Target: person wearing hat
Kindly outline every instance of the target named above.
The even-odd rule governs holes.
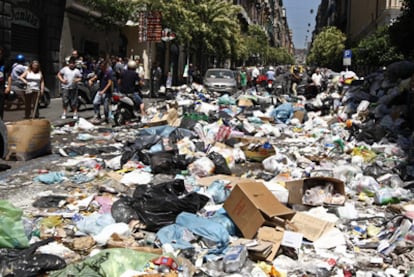
[[[12,91],[14,96],[23,96],[25,93],[26,87],[24,83],[19,78],[19,76],[23,74],[27,68],[25,64],[26,60],[24,55],[20,54],[18,54],[15,58],[8,75],[7,82],[7,86],[5,90],[5,94],[7,94],[9,98],[12,93],[11,94]]]
[[[121,93],[134,96],[133,98],[135,105],[136,111],[140,110],[142,116],[146,116],[144,104],[139,94],[140,85],[142,81],[136,71],[137,65],[136,61],[130,60],[127,64],[127,70],[123,71],[118,81],[119,89]]]

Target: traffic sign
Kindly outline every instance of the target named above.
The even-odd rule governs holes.
[[[343,56],[343,65],[346,66],[350,66],[351,64],[352,54],[352,50],[348,49],[344,51]]]

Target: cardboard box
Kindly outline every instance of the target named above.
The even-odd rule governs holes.
[[[6,125],[8,134],[8,153],[5,160],[9,160],[13,157],[20,161],[25,161],[33,158],[51,153],[51,142],[50,138],[51,130],[51,125],[49,121],[44,119],[35,119],[31,120],[24,120],[10,123]]]
[[[155,115],[154,116],[150,121],[146,123],[147,126],[152,127],[164,125],[168,125],[172,126],[177,127],[179,126],[181,121],[179,119],[178,114],[176,109],[172,108],[167,111],[168,112],[163,113],[159,113]]]
[[[335,178],[327,177],[312,177],[308,178],[290,181],[285,182],[285,186],[289,192],[288,204],[303,204],[302,199],[305,192],[309,189],[318,186],[322,186],[328,183],[333,183],[334,193],[338,193],[345,196],[345,187],[344,183],[340,180]]]
[[[233,221],[240,230],[244,237],[250,239],[254,237],[259,229],[263,225],[268,221],[275,217],[290,219],[294,216],[294,211],[288,208],[278,201],[271,191],[267,189],[263,183],[259,182],[243,182],[237,184],[233,189],[230,195],[224,203],[224,208]]]
[[[273,146],[269,148],[264,148],[263,145],[259,145],[255,147],[250,148],[248,144],[247,146],[245,146],[241,147],[246,157],[246,159],[250,161],[261,162],[267,158],[271,156],[276,154],[275,150]]]
[[[241,107],[249,107],[253,106],[253,103],[251,99],[246,98],[242,98],[238,100],[238,106]]]
[[[298,119],[300,123],[303,123],[305,116],[305,111],[299,110],[298,110],[294,112],[293,118],[294,118]]]

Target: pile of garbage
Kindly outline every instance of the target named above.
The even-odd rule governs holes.
[[[332,276],[414,276],[414,205],[413,199],[414,159],[411,112],[413,103],[414,72],[412,63],[402,62],[389,67],[387,71],[373,73],[357,84],[337,86],[334,91],[320,93],[315,99],[308,100],[287,95],[269,95],[265,92],[250,91],[233,95],[218,95],[197,85],[180,87],[170,92],[169,100],[155,103],[147,109],[147,121],[120,127],[97,126],[81,118],[76,124],[54,128],[51,134],[54,159],[27,174],[7,175],[0,183],[3,188],[18,181],[32,188],[24,204],[14,201],[11,194],[0,202],[0,276],[36,276],[41,273],[50,276]],[[325,102],[328,98],[333,100],[327,111]]]

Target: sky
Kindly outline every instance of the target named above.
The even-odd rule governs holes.
[[[293,32],[293,41],[296,49],[305,48],[306,35],[307,37],[307,42],[310,42],[312,37],[312,33],[315,27],[317,11],[321,0],[284,0],[283,4],[286,9],[287,18],[289,27]],[[311,9],[313,9],[313,13],[311,15]],[[310,28],[308,25],[310,22]],[[309,30],[309,32],[306,31]]]

